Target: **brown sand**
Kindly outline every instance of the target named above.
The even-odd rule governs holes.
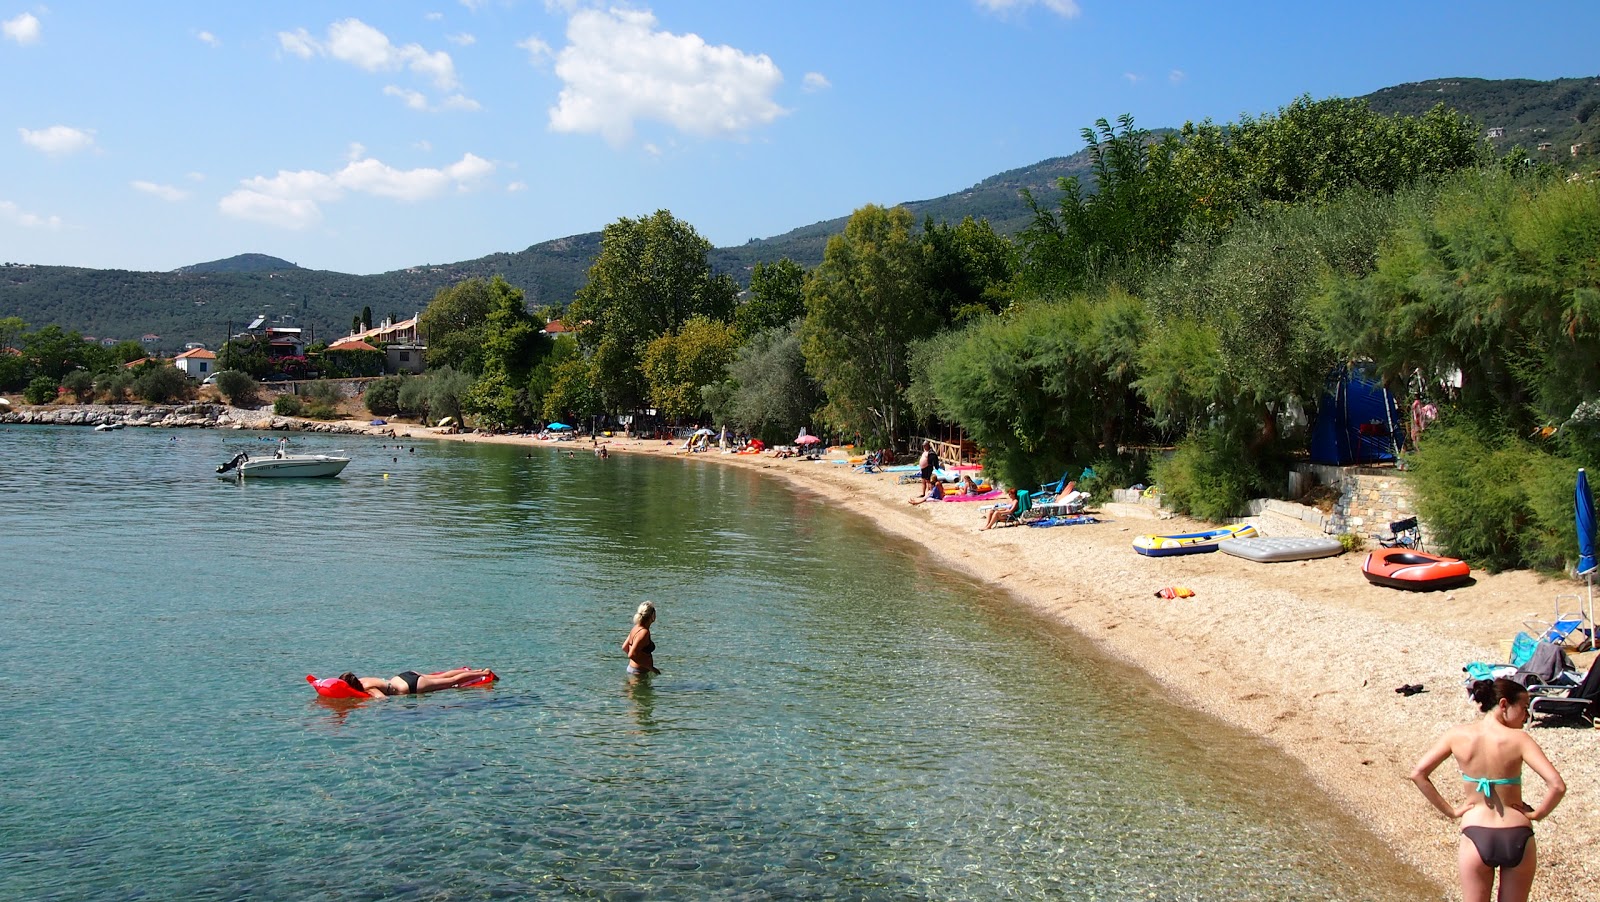
[[[1129,543],[1136,534],[1182,532],[1205,526],[1137,505],[1097,504],[1090,509],[1106,523],[1045,529],[1014,527],[981,532],[983,503],[907,503],[919,486],[899,484],[895,474],[862,475],[841,464],[711,452],[693,458],[761,470],[867,518],[884,531],[922,545],[951,567],[981,579],[1076,630],[1108,652],[1154,676],[1181,702],[1264,737],[1303,765],[1312,780],[1453,898],[1458,827],[1435,813],[1407,780],[1411,764],[1446,727],[1481,716],[1463,692],[1463,663],[1504,660],[1502,645],[1530,617],[1551,615],[1556,595],[1582,591],[1581,584],[1520,572],[1478,576],[1475,584],[1448,592],[1410,593],[1370,585],[1360,573],[1361,553],[1296,563],[1256,564],[1222,554],[1149,559],[1133,553]],[[1594,899],[1600,888],[1600,729],[1536,728],[1534,734],[1568,784],[1568,796],[1539,829],[1535,900]],[[542,445],[589,454],[590,442],[545,443],[519,436],[437,435],[434,430],[394,426],[411,437]],[[683,457],[678,443],[615,438],[606,440],[611,451]],[[1310,535],[1306,523],[1269,513],[1253,521],[1266,535]],[[1434,776],[1446,798],[1463,798],[1464,790],[1448,762]],[[1161,601],[1152,592],[1176,584],[1194,589],[1194,598]],[[1527,770],[1523,789],[1530,800],[1542,795],[1543,781]],[[1395,687],[1423,683],[1429,691],[1403,698]],[[1574,656],[1582,668],[1594,655]]]

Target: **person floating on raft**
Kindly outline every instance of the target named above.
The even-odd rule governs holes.
[[[381,698],[391,696],[414,695],[446,689],[478,684],[492,681],[496,677],[491,671],[486,669],[457,668],[449,670],[425,674],[412,670],[403,672],[391,678],[359,677],[352,672],[342,673],[338,679],[352,689],[374,698]]]

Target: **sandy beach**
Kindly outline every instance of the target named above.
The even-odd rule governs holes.
[[[1139,533],[1185,531],[1202,525],[1140,505],[1093,503],[1101,523],[1044,529],[1017,527],[980,532],[982,503],[907,504],[918,486],[900,484],[894,474],[864,475],[837,463],[710,452],[693,454],[693,460],[758,470],[866,518],[885,532],[919,544],[942,561],[1069,626],[1110,654],[1139,667],[1171,690],[1175,699],[1265,738],[1304,765],[1309,778],[1439,885],[1442,898],[1457,897],[1455,867],[1458,827],[1436,814],[1408,782],[1409,768],[1445,728],[1481,716],[1463,691],[1463,663],[1502,660],[1502,646],[1529,617],[1550,616],[1558,594],[1581,591],[1581,584],[1519,572],[1478,576],[1474,584],[1448,592],[1410,593],[1370,585],[1360,573],[1360,553],[1297,563],[1257,564],[1220,554],[1150,559],[1135,554],[1128,543]],[[1600,729],[1536,726],[1534,734],[1568,783],[1568,795],[1556,812],[1538,826],[1540,869],[1534,900],[1590,899],[1600,877]],[[397,433],[408,437],[531,445],[591,454],[590,442],[549,443],[522,436],[449,435],[396,424]],[[687,459],[678,442],[606,438],[610,452]],[[1253,521],[1266,535],[1309,535],[1307,524],[1268,513]],[[1449,763],[1436,774],[1436,782],[1450,799],[1463,793]],[[1194,598],[1155,599],[1154,590],[1173,585],[1192,587]],[[1539,798],[1543,783],[1529,770],[1524,777],[1527,797]],[[1396,686],[1421,683],[1428,691],[1408,697],[1395,693]],[[346,426],[378,432],[376,428],[351,420]],[[1593,653],[1573,656],[1582,669]]]

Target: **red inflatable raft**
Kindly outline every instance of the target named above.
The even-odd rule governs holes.
[[[337,677],[320,679],[308,674],[305,678],[320,697],[335,699],[363,699],[372,697],[366,693],[355,689]],[[464,688],[477,685],[486,685],[495,681],[497,677],[492,671],[485,675],[469,678],[451,685],[447,688]],[[439,671],[431,676],[447,671]]]
[[[1362,567],[1364,575],[1371,583],[1394,588],[1412,590],[1427,590],[1447,588],[1461,585],[1470,579],[1470,567],[1463,561],[1402,548],[1371,551]]]

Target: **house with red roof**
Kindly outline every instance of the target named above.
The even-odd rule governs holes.
[[[216,354],[203,348],[196,348],[180,353],[173,361],[173,365],[192,379],[203,379],[215,372],[216,368]]]

